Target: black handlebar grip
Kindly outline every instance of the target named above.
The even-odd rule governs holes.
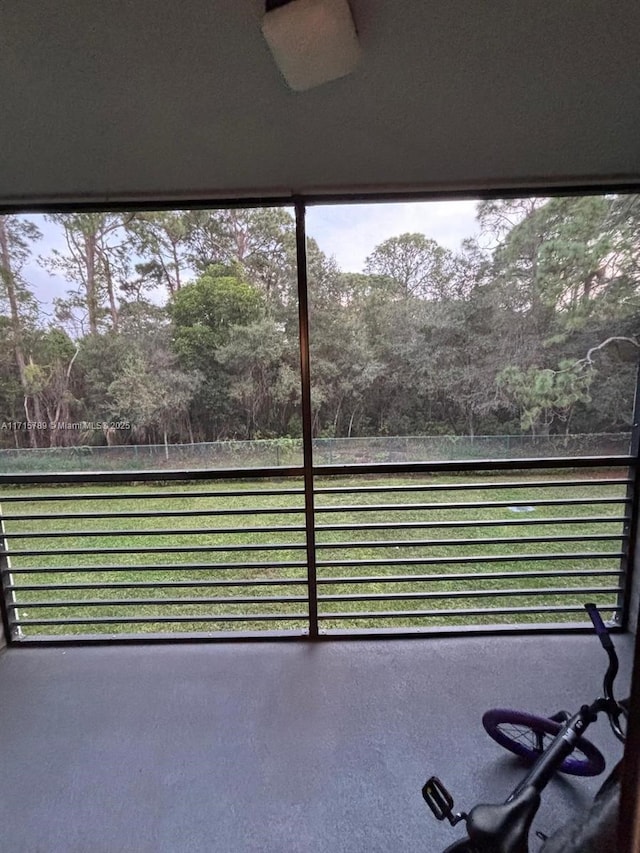
[[[586,603],[585,607],[592,622],[595,630],[600,640],[603,647],[607,650],[612,650],[614,646],[608,631],[601,617],[596,605],[593,603]]]

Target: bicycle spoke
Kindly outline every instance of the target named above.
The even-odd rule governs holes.
[[[545,747],[545,733],[541,732],[537,732],[526,726],[520,726],[513,724],[500,724],[498,728],[508,737],[512,740],[517,741],[525,745],[533,751],[542,752]]]
[[[521,744],[533,752],[540,754],[546,749],[553,740],[555,736],[542,731],[538,729],[533,729],[529,726],[510,723],[500,723],[497,727],[503,735],[513,741]],[[578,744],[572,754],[573,761],[588,762],[588,758]]]

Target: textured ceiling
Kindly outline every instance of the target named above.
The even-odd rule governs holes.
[[[32,2],[0,1],[0,203],[91,200],[107,201],[389,190],[468,189],[546,183],[568,184],[640,179],[640,2],[625,0],[351,0],[364,51],[364,61],[353,75],[301,94],[286,89],[259,31],[263,4],[254,0],[36,0]]]

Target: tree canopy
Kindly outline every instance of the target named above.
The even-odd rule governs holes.
[[[455,251],[422,233],[401,233],[383,240],[368,254],[361,273],[346,273],[312,238],[307,239],[313,426],[315,436],[431,434],[614,432],[629,429],[640,342],[640,202],[637,196],[611,195],[490,200],[477,203],[478,238],[463,240]],[[74,443],[162,443],[300,436],[301,422],[295,223],[285,208],[117,213],[57,213],[44,218],[42,228],[57,235],[56,248],[42,251],[42,233],[33,216],[0,215],[0,327],[5,345],[0,363],[0,424],[123,421],[131,428],[115,437],[108,428],[74,431],[1,429],[0,447],[32,447]],[[66,293],[47,304],[31,277],[36,266],[62,280]]]

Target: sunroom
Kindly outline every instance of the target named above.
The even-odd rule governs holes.
[[[420,794],[433,772],[447,780],[461,803],[501,802],[523,775],[523,766],[487,738],[480,718],[490,707],[511,707],[547,716],[594,700],[607,663],[583,605],[597,603],[621,657],[616,693],[631,696],[619,851],[635,850],[639,694],[636,651],[639,398],[640,190],[634,106],[636,6],[533,4],[516,16],[506,1],[489,9],[353,2],[354,67],[316,86],[286,85],[263,17],[323,7],[323,1],[190,3],[179,8],[163,3],[17,7],[0,11],[0,29],[6,33],[2,182],[0,190],[0,318],[5,345],[0,364],[0,683],[3,709],[0,838],[6,847],[31,851],[271,851],[444,849],[456,834],[432,819]],[[602,780],[557,776],[545,792],[533,829],[545,836],[587,807]],[[601,721],[592,738],[612,769],[623,747]]]

